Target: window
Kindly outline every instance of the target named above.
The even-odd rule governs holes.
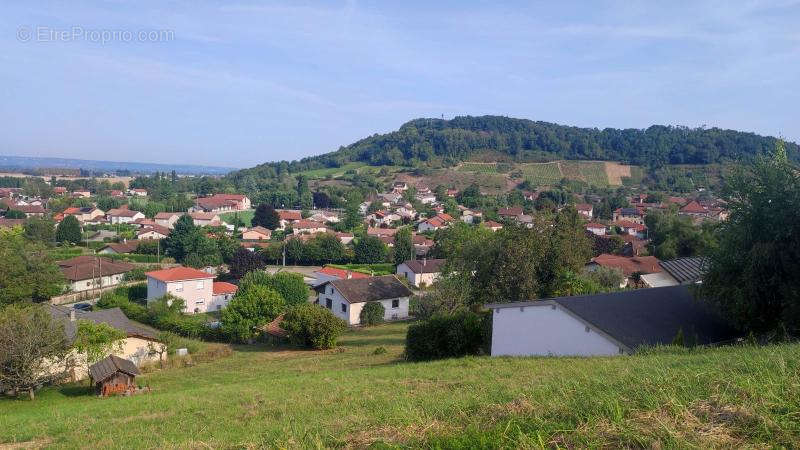
[[[394,308],[399,308],[399,299],[395,299],[393,300],[392,301],[391,306],[394,310]]]
[[[341,312],[346,313],[347,311],[347,305],[345,303],[341,303]]]
[[[332,309],[332,300],[330,299],[326,299],[326,306],[328,309]]]
[[[182,292],[183,290],[183,283],[181,282],[179,282],[175,284],[175,291],[178,292]]]
[[[200,299],[195,302],[196,305],[200,305],[204,304],[204,300],[202,299]]]
[[[196,289],[198,289],[199,290],[204,288],[204,280],[200,280],[198,281],[197,282]]]

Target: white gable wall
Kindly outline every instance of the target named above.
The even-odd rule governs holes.
[[[590,328],[559,306],[551,302],[545,304],[533,306],[493,308],[492,343],[491,356],[593,356],[616,355],[620,353],[620,347],[610,339]]]

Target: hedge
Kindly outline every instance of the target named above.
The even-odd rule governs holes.
[[[461,311],[450,314],[438,314],[425,321],[414,323],[407,330],[405,355],[407,360],[414,361],[420,361],[474,355],[487,354],[490,342],[491,313],[475,313],[471,311]]]

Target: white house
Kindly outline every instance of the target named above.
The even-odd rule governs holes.
[[[632,290],[588,296],[564,297],[528,302],[486,304],[492,312],[492,333],[491,356],[605,356],[634,353],[639,346],[669,345],[680,332],[690,336],[700,345],[729,341],[738,336],[730,325],[695,299],[686,286],[667,287]]]
[[[71,291],[75,292],[84,291],[92,289],[117,285],[122,281],[125,274],[135,267],[131,264],[91,255],[81,255],[70,259],[57,262],[58,266],[68,283]]]
[[[106,216],[111,224],[115,224],[130,223],[135,221],[139,219],[144,219],[145,215],[141,212],[128,209],[112,209],[106,212]]]
[[[586,230],[591,232],[596,235],[600,236],[604,236],[606,233],[606,226],[602,224],[594,222],[589,222],[591,223],[586,224]]]
[[[213,282],[212,287],[212,298],[211,303],[208,308],[208,310],[216,310],[218,311],[226,307],[238,290],[238,286],[231,283],[223,282]]]
[[[183,213],[167,212],[160,212],[155,215],[154,219],[156,224],[172,229],[175,223],[180,217]]]
[[[419,260],[412,260],[406,261],[397,266],[396,274],[405,277],[414,287],[428,286],[432,285],[438,278],[441,274],[441,267],[447,261],[444,259],[423,259]]]
[[[185,303],[184,313],[197,313],[212,310],[213,284],[214,275],[192,268],[179,266],[172,268],[147,272],[147,302],[160,298],[168,293],[176,297],[182,298]]]
[[[193,220],[194,225],[199,226],[220,226],[222,223],[218,214],[211,212],[194,212],[189,214]]]
[[[388,321],[408,318],[409,298],[413,293],[394,275],[386,275],[375,277],[342,279],[328,281],[314,288],[318,294],[316,303],[329,309],[336,316],[346,321],[348,325],[358,325],[360,321],[360,313],[367,302],[380,302],[385,309],[384,320]]]

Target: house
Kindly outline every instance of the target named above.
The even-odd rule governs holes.
[[[66,194],[68,192],[67,191],[66,187],[61,186],[57,186],[53,188],[53,194],[57,196],[62,196]]]
[[[397,228],[381,228],[367,227],[367,235],[370,236],[380,237],[385,236],[394,236],[397,232]]]
[[[700,282],[707,268],[708,260],[702,257],[686,257],[665,261],[660,261],[659,264],[663,270],[656,273],[641,275],[641,279],[644,284],[649,287],[655,287],[674,286],[684,284],[694,284]]]
[[[328,281],[314,288],[318,294],[316,303],[329,309],[336,316],[346,321],[348,325],[358,325],[360,321],[360,313],[367,302],[380,302],[385,310],[384,321],[396,320],[408,318],[409,297],[413,294],[394,274],[376,277],[343,279]]]
[[[269,240],[271,237],[271,230],[260,226],[257,226],[252,228],[248,229],[242,233],[242,240]]]
[[[294,222],[301,220],[302,216],[301,211],[293,210],[278,210],[279,220],[280,225],[279,229],[284,230],[288,226],[292,226]]]
[[[685,205],[679,209],[678,214],[681,215],[693,217],[709,217],[709,210],[696,201],[692,200]]]
[[[323,223],[336,223],[340,222],[339,216],[335,213],[326,211],[319,210],[313,213],[309,218],[311,220]]]
[[[590,220],[593,216],[593,205],[586,203],[580,203],[575,205],[577,212],[583,216],[589,218]]]
[[[421,235],[414,233],[416,234],[412,234],[412,242],[416,255],[424,257],[430,250],[434,245],[434,241],[423,235]]]
[[[503,228],[503,225],[495,221],[487,221],[482,224],[482,225],[494,232],[499,230]]]
[[[195,199],[195,205],[190,208],[190,212],[210,212],[217,213],[228,212],[237,210],[238,203],[235,201],[222,198],[212,197],[203,197]]]
[[[208,310],[220,310],[225,308],[238,290],[238,286],[227,282],[215,282],[212,283],[212,296],[211,303],[208,308]]]
[[[115,243],[110,243],[102,247],[97,253],[104,254],[124,254],[135,253],[141,241],[137,240],[130,240],[125,242]]]
[[[346,269],[341,269],[325,265],[322,269],[321,269],[312,273],[316,280],[311,282],[311,285],[315,287],[331,280],[369,278],[371,275],[365,273],[353,271]]]
[[[642,346],[669,345],[680,332],[700,345],[722,343],[739,337],[731,325],[694,298],[686,286],[667,287],[633,290],[595,295],[556,298],[526,302],[487,304],[486,308],[493,312],[492,329],[491,356],[608,356],[633,353]]]
[[[104,217],[105,213],[101,210],[95,207],[68,207],[62,212],[63,216],[71,215],[75,217],[78,221],[83,223],[92,222],[99,218]]]
[[[194,225],[199,226],[221,226],[222,224],[220,217],[216,213],[210,212],[193,212],[189,214],[193,221]]]
[[[459,191],[456,189],[446,189],[446,196],[452,198],[456,197],[458,195]]]
[[[336,232],[335,235],[340,241],[342,244],[347,245],[353,242],[354,237],[353,233],[341,232]]]
[[[294,222],[292,226],[293,230],[293,234],[311,234],[322,233],[327,232],[327,227],[323,223],[317,222],[310,220],[305,219],[301,219]]]
[[[8,208],[11,210],[15,210],[24,213],[26,217],[43,216],[47,211],[40,205],[15,205]]]
[[[643,224],[643,216],[641,211],[637,208],[629,208],[620,208],[616,209],[613,213],[613,221],[616,222],[623,221],[627,221],[636,223]]]
[[[147,302],[163,297],[168,293],[185,301],[184,313],[191,313],[206,312],[210,310],[213,294],[213,280],[215,276],[200,270],[186,267],[180,266],[172,268],[146,272],[147,282]]]
[[[398,181],[397,181],[393,183],[393,190],[397,192],[402,192],[407,190],[408,186],[406,182]]]
[[[111,190],[110,192],[109,190],[109,195],[112,197],[121,199],[125,198],[125,197],[124,193],[120,190]]]
[[[404,276],[412,285],[419,288],[432,285],[438,279],[441,274],[441,269],[446,261],[445,259],[430,259],[424,258],[420,260],[412,260],[406,261],[397,266],[396,274],[400,276]]]
[[[104,397],[116,394],[129,394],[136,391],[135,377],[141,373],[136,365],[131,361],[114,355],[110,355],[105,358],[88,367],[89,376],[96,393]]]
[[[587,231],[589,231],[598,236],[604,236],[606,233],[606,226],[602,224],[594,222],[589,222],[585,227]]]
[[[418,193],[415,198],[423,204],[432,204],[436,202],[436,196],[432,193]]]
[[[129,189],[129,195],[133,196],[146,197],[148,194],[148,190],[139,188]]]
[[[599,266],[604,267],[617,268],[621,270],[626,278],[623,282],[620,287],[624,287],[628,284],[628,280],[636,275],[657,273],[662,270],[659,264],[659,260],[653,256],[640,256],[628,257],[609,254],[602,254],[591,259],[590,263],[586,265],[587,270],[593,270]]]
[[[71,291],[76,292],[117,285],[121,282],[125,274],[135,267],[131,264],[91,255],[82,255],[66,260],[56,262],[69,285]]]
[[[423,221],[418,224],[418,232],[435,231],[442,228],[449,226],[453,219],[449,214],[442,213],[430,218]]]
[[[478,222],[482,219],[482,213],[477,211],[473,211],[468,209],[463,209],[461,219],[464,223],[471,224]]]
[[[183,213],[165,212],[158,212],[154,217],[155,224],[172,229],[175,223],[180,217]]]
[[[246,210],[252,207],[250,198],[245,195],[239,194],[215,194],[210,197],[206,197],[206,199],[211,199],[216,202],[220,204],[224,203],[230,205],[232,205],[232,209],[238,211]]]
[[[117,356],[132,361],[135,365],[140,366],[144,363],[158,361],[158,355],[154,355],[150,352],[149,344],[158,343],[158,331],[146,325],[130,320],[120,308],[105,309],[90,311],[84,311],[62,306],[47,305],[48,310],[55,321],[63,322],[65,335],[70,342],[74,341],[79,321],[88,321],[98,324],[103,323],[123,332],[125,336],[120,344],[121,350],[113,353]],[[73,380],[84,379],[88,374],[85,364],[77,364],[71,375]],[[85,359],[85,355],[76,359]]]
[[[646,237],[647,228],[644,224],[633,222],[626,220],[621,220],[613,223],[613,225],[620,229],[623,234],[626,234],[640,238]]]
[[[130,223],[135,221],[139,219],[143,219],[146,217],[142,212],[130,210],[130,209],[125,208],[123,209],[111,209],[105,214],[111,224]]]
[[[159,225],[146,225],[141,228],[137,233],[137,239],[142,240],[150,240],[154,239],[157,240],[164,239],[168,237],[170,233],[170,229]]]
[[[498,213],[499,217],[503,219],[515,220],[524,214],[523,208],[519,206],[513,206],[506,208],[499,208]]]
[[[87,190],[78,190],[72,192],[72,197],[75,198],[87,198],[91,197],[91,192]]]

